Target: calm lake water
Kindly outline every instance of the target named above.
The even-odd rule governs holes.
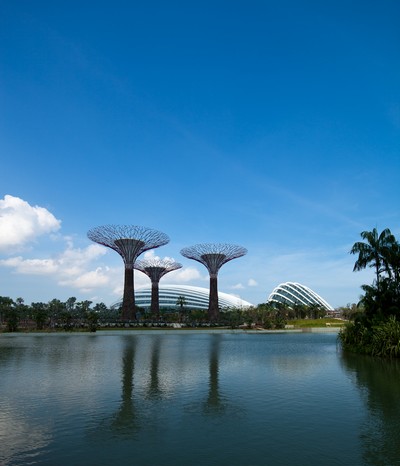
[[[250,466],[267,465],[278,466],[382,465],[389,466],[400,464],[400,367],[398,362],[383,361],[357,356],[343,355],[338,347],[336,333],[212,334],[200,332],[165,333],[123,331],[109,333],[32,335],[0,334],[0,465],[90,465],[185,466],[208,465]]]

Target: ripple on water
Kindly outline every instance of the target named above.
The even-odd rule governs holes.
[[[393,439],[397,418],[381,417],[382,405],[377,395],[379,387],[372,386],[356,360],[344,364],[336,348],[336,335],[290,334],[270,335],[199,334],[159,335],[100,334],[92,337],[81,335],[45,336],[20,336],[0,340],[0,446],[0,464],[11,466],[26,464],[55,465],[59,464],[88,465],[130,464],[145,465],[251,465],[255,466],[268,464],[289,466],[301,464],[329,466],[339,464],[361,465],[364,451],[368,450],[367,438],[371,438],[367,397],[373,392],[376,403],[373,414],[379,429]],[[360,392],[360,375],[366,380]],[[396,400],[392,398],[391,406],[396,409]]]

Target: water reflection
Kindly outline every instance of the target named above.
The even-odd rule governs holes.
[[[342,354],[342,361],[343,367],[359,389],[367,409],[367,415],[362,427],[361,438],[363,449],[364,462],[369,465],[390,465],[399,464],[400,458],[400,398],[399,394],[400,382],[400,361],[383,360],[351,354]]]
[[[399,366],[364,367],[362,358],[341,357],[336,348],[334,336],[298,335],[155,334],[122,332],[91,336],[16,336],[9,340],[0,338],[0,464],[19,466],[23,464],[71,464],[75,465],[148,464],[171,466],[213,464],[234,466],[246,464],[257,466],[268,464],[279,465],[335,466],[339,464],[366,465],[394,465],[399,455],[396,436],[400,411],[396,388],[400,379]],[[7,458],[4,464],[4,443],[7,443]],[[303,367],[303,378],[296,366]],[[374,452],[374,445],[385,452]],[[362,459],[361,442],[366,460]]]
[[[2,334],[0,342],[0,367],[3,366],[7,367],[14,363],[17,367],[25,361],[27,350],[23,345],[15,345],[15,341],[12,337],[4,336]]]
[[[131,335],[122,338],[123,344],[121,351],[121,400],[117,411],[111,417],[110,421],[102,421],[103,430],[107,431],[108,427],[115,434],[119,436],[129,436],[133,433],[137,433],[143,426],[148,426],[153,422],[155,402],[163,399],[165,392],[165,387],[163,381],[166,375],[160,365],[160,356],[162,352],[163,337],[155,336],[150,339],[144,339],[140,337]]]
[[[134,382],[135,355],[137,347],[137,338],[126,338],[124,342],[124,346],[122,354],[122,371],[121,378],[122,386],[121,403],[117,412],[114,416],[111,425],[111,429],[124,433],[134,431],[139,428],[139,420],[136,412],[134,400]]]
[[[160,367],[160,357],[161,339],[159,336],[155,336],[152,340],[151,352],[150,361],[150,379],[147,391],[147,397],[150,399],[158,399],[162,398],[162,389],[160,385],[160,379],[159,375]]]
[[[210,415],[220,415],[224,413],[227,407],[227,399],[220,394],[220,375],[219,366],[222,335],[213,335],[207,340],[205,348],[208,348],[208,356],[198,362],[195,368],[199,374],[203,373],[202,367],[207,368],[208,376],[208,384],[204,385],[202,377],[198,376],[193,381],[193,362],[191,358],[180,363],[167,358],[168,365],[162,364],[161,355],[167,352],[168,340],[162,336],[155,336],[147,340],[132,336],[124,338],[122,350],[121,377],[121,396],[118,410],[106,421],[101,422],[103,429],[109,429],[117,436],[129,436],[143,429],[147,429],[165,414],[164,404],[158,404],[167,398],[178,399],[180,390],[187,390],[187,383],[191,384],[199,396],[198,401],[191,400],[190,411]],[[203,403],[201,394],[207,386],[207,395]]]
[[[1,442],[0,451],[0,464],[5,465],[9,463],[15,456],[25,453],[31,459],[38,455],[38,451],[47,447],[51,440],[51,427],[44,425],[36,425],[29,417],[22,414],[17,406],[13,407],[4,403],[0,403],[1,410],[0,419],[0,438]]]
[[[209,385],[208,396],[204,406],[204,411],[207,413],[220,414],[226,409],[225,400],[220,396],[219,383],[219,363],[221,339],[221,335],[212,335],[210,339],[209,360]]]

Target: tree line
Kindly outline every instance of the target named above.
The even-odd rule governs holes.
[[[104,319],[107,320],[116,318],[119,311],[108,307],[103,303],[98,303],[92,307],[92,301],[85,300],[78,302],[75,297],[70,297],[64,303],[58,299],[53,299],[47,303],[41,302],[33,302],[29,305],[25,304],[23,298],[17,298],[15,301],[8,297],[0,297],[0,325],[3,325],[8,331],[12,332],[17,331],[20,327],[25,328],[36,328],[37,330],[52,329],[58,329],[71,330],[75,328],[87,328],[92,331],[96,329],[100,320]]]
[[[95,331],[99,328],[110,327],[162,326],[172,323],[179,323],[183,326],[191,327],[204,326],[227,326],[231,328],[248,327],[259,327],[267,329],[283,329],[288,322],[295,319],[319,319],[326,316],[326,309],[316,304],[310,305],[296,304],[292,306],[277,302],[270,302],[247,308],[227,308],[221,309],[219,321],[210,323],[207,310],[191,309],[186,305],[186,299],[182,296],[178,297],[175,307],[162,311],[159,316],[152,315],[150,311],[136,306],[136,313],[140,318],[136,321],[127,323],[121,319],[121,306],[115,306],[109,307],[102,302],[94,305],[89,300],[79,301],[74,297],[69,298],[64,302],[54,298],[48,302],[33,302],[29,305],[24,302],[23,298],[12,299],[0,296],[0,328],[6,331],[14,332],[20,329],[31,330],[75,330],[79,329]]]

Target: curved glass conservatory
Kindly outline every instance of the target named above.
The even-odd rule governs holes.
[[[268,297],[267,302],[277,302],[286,304],[290,306],[298,304],[307,305],[316,305],[321,306],[327,310],[332,312],[333,307],[325,301],[325,300],[312,290],[304,285],[293,282],[285,282],[275,287]]]
[[[209,290],[205,288],[191,286],[169,285],[159,285],[159,301],[160,309],[176,309],[178,298],[182,297],[185,298],[185,308],[189,309],[193,309],[207,310],[209,303]],[[225,308],[243,308],[252,306],[252,304],[232,295],[221,292],[218,292],[219,307],[223,310]],[[149,309],[151,304],[151,287],[148,286],[135,289],[135,304],[145,309]]]

